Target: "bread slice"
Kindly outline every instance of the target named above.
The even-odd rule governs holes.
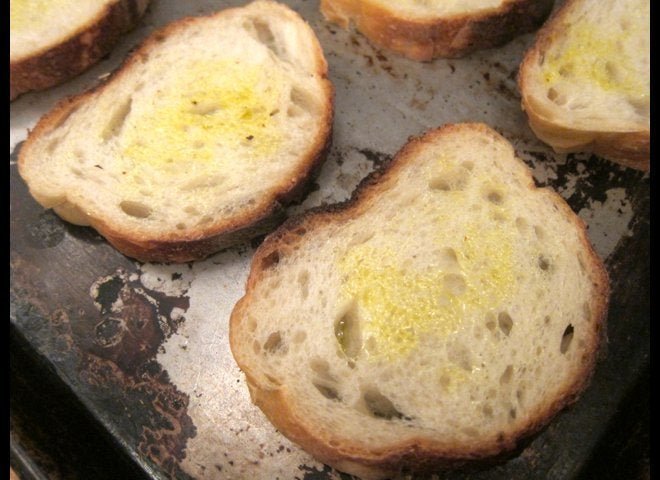
[[[527,114],[531,128],[539,138],[559,152],[591,152],[632,168],[648,171],[650,167],[650,0],[566,0],[538,33],[536,40],[525,56],[519,71],[518,80],[522,98],[522,107]]]
[[[436,58],[452,58],[464,56],[473,51],[503,45],[519,35],[537,29],[551,12],[553,0],[475,0],[465,1],[411,0],[392,1],[386,0],[321,0],[320,9],[326,19],[346,29],[354,27],[376,45],[418,61],[429,61]]]
[[[18,168],[36,201],[73,223],[92,226],[123,254],[142,261],[181,262],[195,260],[273,228],[283,220],[283,206],[301,195],[322,161],[331,140],[334,89],[327,76],[327,63],[313,30],[297,13],[280,3],[264,0],[205,16],[182,19],[153,34],[105,84],[87,93],[62,101],[38,122],[19,153]]]
[[[83,72],[96,63],[112,49],[124,34],[135,26],[146,10],[150,0],[98,0],[88,1],[56,0],[46,1],[10,0],[10,102],[24,92],[43,90],[62,83]]]
[[[584,224],[556,192],[535,187],[529,170],[504,138],[483,124],[452,124],[410,140],[386,169],[368,179],[348,203],[291,219],[264,240],[253,258],[245,293],[232,310],[230,325],[230,349],[244,374],[253,400],[280,431],[324,463],[364,478],[387,478],[403,472],[430,471],[489,460],[506,454],[549,422],[562,408],[575,401],[589,383],[604,333],[609,293],[608,275],[586,236]]]

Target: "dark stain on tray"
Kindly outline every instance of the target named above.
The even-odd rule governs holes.
[[[184,319],[172,313],[176,311],[186,311],[189,306],[189,298],[185,296],[179,297],[171,297],[144,287],[135,279],[121,269],[113,274],[100,279],[92,286],[93,300],[99,309],[100,317],[94,328],[94,341],[90,347],[90,352],[102,358],[113,361],[126,373],[134,373],[138,367],[155,356],[160,346],[177,328]]]
[[[364,157],[370,161],[376,166],[380,166],[390,161],[391,155],[381,152],[377,152],[370,149],[363,148],[363,149],[358,150]]]
[[[578,212],[582,209],[588,207],[591,202],[603,202],[607,200],[607,191],[614,188],[621,188],[626,190],[626,198],[636,193],[645,192],[648,196],[649,176],[639,171],[619,166],[608,160],[592,155],[582,160],[580,155],[568,154],[565,163],[556,165],[556,178],[549,182],[550,186],[562,194],[570,179],[576,179],[575,190],[567,199],[574,211]]]
[[[166,339],[175,333],[184,320],[190,301],[184,290],[171,295],[145,287],[140,281],[139,265],[115,251],[90,228],[71,226],[49,210],[44,210],[30,196],[15,167],[10,165],[10,202],[12,215],[10,221],[10,296],[12,327],[18,329],[37,353],[49,359],[58,373],[81,398],[87,398],[89,409],[102,420],[113,426],[113,440],[138,453],[143,463],[174,478],[185,480],[189,477],[178,465],[185,456],[186,442],[197,434],[188,412],[189,397],[172,384],[167,373],[155,360]]]

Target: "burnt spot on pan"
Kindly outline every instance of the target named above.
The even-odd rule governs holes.
[[[490,90],[500,95],[513,104],[519,103],[521,99],[516,80],[517,73],[516,69],[509,71],[498,61],[486,62],[485,69],[481,71],[481,76]]]
[[[93,355],[83,355],[80,376],[88,384],[96,387],[100,390],[115,390],[116,399],[106,395],[97,399],[103,412],[113,417],[117,425],[121,428],[131,429],[131,439],[136,443],[131,448],[154,464],[173,478],[187,480],[191,478],[178,465],[185,457],[186,440],[196,435],[196,430],[187,412],[189,399],[187,395],[179,391],[171,383],[167,373],[156,361],[152,360],[140,365],[132,375],[123,371],[114,363]]]
[[[185,296],[170,296],[144,287],[140,282],[137,274],[130,275],[122,269],[113,274],[99,279],[91,286],[90,293],[99,311],[99,318],[94,327],[94,341],[89,352],[116,363],[125,373],[134,373],[138,367],[157,354],[159,346],[174,332],[183,320],[183,313],[189,308],[189,298]]]
[[[112,274],[98,278],[90,287],[89,293],[97,312],[96,318],[90,321],[90,340],[82,352],[80,375],[87,384],[112,395],[98,396],[101,411],[114,412],[117,418],[124,418],[123,425],[133,429],[132,435],[138,452],[175,478],[190,478],[177,466],[184,457],[187,439],[196,436],[196,429],[187,412],[189,401],[188,395],[178,391],[155,358],[165,340],[177,331],[190,304],[185,290],[168,294],[143,286],[138,273],[119,268]],[[182,274],[176,272],[170,275],[174,284],[181,279]]]
[[[323,465],[321,470],[315,467],[311,467],[307,465],[299,465],[298,468],[303,474],[302,480],[354,480],[356,477],[337,471],[326,465]]]
[[[390,161],[391,155],[381,152],[374,151],[370,149],[363,148],[358,150],[364,157],[373,163],[375,167],[379,167],[384,164]]]

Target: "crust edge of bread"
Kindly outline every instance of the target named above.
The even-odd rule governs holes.
[[[30,54],[10,61],[10,102],[23,94],[34,91],[41,91],[61,84],[88,70],[112,50],[126,33],[135,27],[146,11],[150,0],[120,0],[107,5],[96,17],[92,18],[84,25],[53,45],[45,45],[41,49]]]

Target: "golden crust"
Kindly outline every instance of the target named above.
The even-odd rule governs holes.
[[[88,23],[61,42],[50,46],[44,46],[42,50],[35,52],[30,55],[10,62],[10,101],[27,92],[43,90],[60,84],[76,76],[95,64],[113,48],[124,34],[135,26],[146,10],[149,0],[119,0],[107,6],[96,18],[90,19]]]
[[[464,56],[474,51],[503,45],[518,35],[532,31],[539,27],[551,11],[553,2],[548,0],[537,1],[521,0],[507,0],[498,8],[444,17],[440,16],[421,19],[417,18],[404,18],[373,0],[321,0],[320,8],[326,19],[348,29],[352,23],[356,29],[378,46],[390,50],[417,61],[428,61],[438,58],[454,58]]]

